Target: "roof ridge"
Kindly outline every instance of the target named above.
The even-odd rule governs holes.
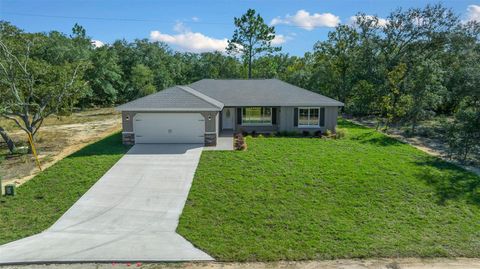
[[[217,100],[202,93],[201,93],[194,89],[188,86],[184,85],[178,85],[174,87],[177,87],[183,90],[188,93],[193,95],[221,109],[224,107],[224,104]]]
[[[332,101],[340,103],[343,105],[345,104],[337,100],[319,93],[315,92],[311,90],[306,89],[293,84],[287,82],[276,78],[273,78],[273,80],[276,80],[280,82],[294,87],[305,92],[312,93],[320,96],[327,99],[331,99],[329,100]]]

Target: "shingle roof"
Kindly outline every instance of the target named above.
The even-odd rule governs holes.
[[[219,111],[223,108],[223,104],[186,86],[175,86],[153,94],[140,98],[119,106],[116,109],[120,111]]]
[[[221,102],[226,106],[343,106],[344,104],[331,98],[318,94],[276,79],[264,79],[242,80],[236,79],[226,80],[204,79],[188,85],[193,89],[202,93]]]
[[[343,106],[344,104],[328,97],[309,91],[285,82],[275,79],[265,79],[243,80],[236,79],[226,80],[204,79],[186,86],[175,86],[161,91],[135,100],[117,107],[118,111],[219,111],[223,109],[223,106]]]

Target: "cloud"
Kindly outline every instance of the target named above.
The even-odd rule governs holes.
[[[187,27],[183,23],[179,22],[174,27],[174,31],[178,33],[173,35],[161,33],[160,31],[150,31],[150,39],[153,41],[159,41],[167,43],[173,45],[177,46],[179,49],[190,52],[206,52],[219,51],[224,52],[228,44],[227,38],[219,39],[214,38],[210,37],[198,32],[193,32]]]
[[[328,13],[323,13],[321,14],[317,13],[311,14],[307,11],[303,10],[298,10],[296,14],[292,16],[288,14],[283,18],[279,17],[273,19],[270,24],[273,25],[278,25],[282,24],[291,25],[297,26],[310,31],[318,27],[336,27],[340,22],[340,18],[334,14]]]
[[[272,45],[279,45],[284,43],[290,38],[283,36],[285,35],[277,34],[271,42]]]
[[[91,44],[96,48],[97,48],[101,47],[105,45],[105,43],[99,40],[91,40]]]
[[[174,25],[173,30],[176,32],[180,33],[191,32],[191,29],[184,25],[184,23],[180,22],[178,22]]]
[[[384,18],[378,17],[377,16],[378,20],[378,26],[383,27],[387,26],[388,22],[388,20]],[[355,25],[357,20],[357,16],[351,16],[349,19],[349,24],[354,25]],[[372,15],[366,15],[364,16],[368,19],[372,19],[375,17]]]
[[[475,21],[480,22],[480,5],[469,5],[467,9],[467,21]]]
[[[197,22],[200,20],[198,17],[194,16],[191,18],[192,21]]]

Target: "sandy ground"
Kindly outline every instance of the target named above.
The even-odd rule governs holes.
[[[95,264],[91,263],[81,264],[61,264],[39,265],[14,265],[0,267],[7,269],[21,269],[25,268],[38,269],[63,269],[61,268],[75,269],[98,268],[98,269],[117,268],[135,268],[158,269],[167,269],[171,268],[186,269],[269,269],[273,268],[290,269],[387,269],[480,269],[480,259],[469,259],[465,258],[451,259],[440,258],[432,259],[403,258],[401,259],[379,259],[357,260],[310,261],[298,262],[240,263],[199,262],[197,263],[165,263],[161,264],[135,263],[117,263]]]
[[[109,114],[90,121],[85,121],[78,123],[56,124],[45,126],[40,129],[36,143],[38,148],[39,156],[43,170],[51,166],[60,160],[89,144],[97,141],[108,135],[121,130],[121,119],[119,114]],[[24,155],[16,158],[6,159],[2,165],[4,175],[3,184],[15,184],[18,186],[26,182],[40,172],[36,166],[32,157]],[[24,134],[20,131],[10,133],[11,137],[22,138]]]

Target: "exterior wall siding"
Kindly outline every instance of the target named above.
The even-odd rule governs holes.
[[[205,139],[206,145],[216,145],[216,139],[218,131],[217,124],[219,111],[203,111],[199,112],[191,111],[193,112],[177,111],[179,112],[172,111],[164,112],[142,111],[122,111],[122,139],[124,144],[134,144],[134,135],[133,122],[134,116],[138,113],[199,113],[203,115],[205,119]]]
[[[245,126],[237,123],[237,109],[235,108],[234,116],[235,122],[234,127],[234,131],[239,132],[243,131],[248,132],[256,131],[257,132],[266,132],[287,131],[291,131],[300,132],[307,131],[314,132],[319,130],[323,132],[327,130],[335,131],[336,126],[337,122],[338,112],[338,107],[325,107],[325,126],[318,128],[301,128],[294,126],[294,111],[296,107],[277,107],[277,124],[269,126]],[[219,120],[220,124],[220,130],[222,130],[221,121],[221,116]]]
[[[280,118],[280,124],[279,131],[294,131],[298,132],[307,131],[313,132],[319,130],[323,132],[327,130],[335,131],[337,123],[338,111],[338,107],[325,107],[325,126],[318,128],[301,128],[294,126],[294,111],[296,107],[281,107]]]

